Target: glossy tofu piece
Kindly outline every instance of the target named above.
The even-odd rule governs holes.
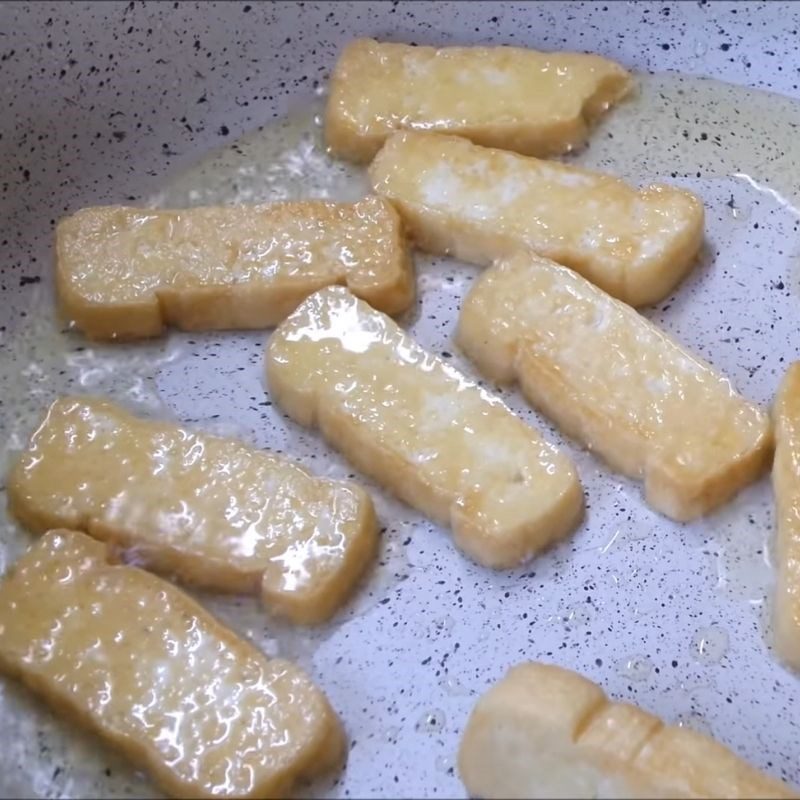
[[[270,395],[299,423],[316,428],[357,467],[434,520],[451,526],[457,545],[479,563],[496,568],[513,567],[573,530],[582,516],[583,494],[573,464],[504,406],[443,361],[424,350],[393,321],[340,287],[331,287],[309,297],[273,334],[268,345],[267,372]]]
[[[180,797],[284,797],[296,781],[332,767],[340,760],[344,745],[340,724],[324,695],[300,669],[285,660],[270,660],[214,619],[202,607],[170,583],[136,568],[109,563],[106,546],[77,531],[49,531],[14,565],[0,584],[0,670],[21,680],[67,719],[87,726],[150,775],[166,793]]]
[[[462,738],[458,760],[460,775],[471,797],[492,798],[743,798],[789,798],[798,796],[789,786],[756,770],[711,738],[684,727],[667,726],[656,717],[633,706],[609,700],[600,687],[580,675],[557,666],[529,662],[512,668],[505,677],[478,700]]]
[[[485,266],[524,247],[574,269],[608,293],[636,307],[654,303],[668,296],[695,263],[703,239],[704,211],[700,199],[686,190],[659,184],[638,189],[614,177],[572,166],[474,145],[461,138],[428,133],[400,133],[389,139],[369,169],[374,191],[390,200],[399,210],[413,239],[421,249]]]
[[[169,325],[188,330],[271,328],[285,318],[306,296],[327,285],[343,284],[391,315],[409,308],[415,293],[413,270],[399,217],[388,203],[372,196],[354,204],[313,201],[277,203],[252,206],[194,208],[183,210],[142,209],[116,206],[86,208],[59,222],[56,239],[58,293],[63,315],[93,339],[130,339],[157,336]]]
[[[776,568],[777,576],[774,599],[774,645],[779,657],[794,669],[800,669],[800,362],[790,366],[779,388],[773,409],[776,445],[772,476],[776,505],[777,532],[776,537]]]
[[[570,435],[604,458],[613,468],[629,476],[644,479],[646,500],[653,508],[679,521],[700,516],[722,503],[766,469],[773,445],[769,416],[737,394],[730,382],[624,303],[619,302],[571,270],[530,253],[520,252],[483,272],[462,306],[457,342],[483,373],[497,382],[518,382],[526,398]]]
[[[334,154],[353,161],[370,161],[389,134],[402,129],[429,130],[460,135],[477,143],[539,156],[564,153],[586,142],[592,122],[632,89],[630,73],[614,62],[596,55],[573,53],[544,53],[516,47],[420,47],[358,38],[345,47],[333,73],[326,116],[326,139]]]
[[[206,588],[234,592],[260,592],[266,607],[298,623],[315,623],[328,618],[347,597],[377,551],[377,527],[371,498],[355,484],[317,478],[283,457],[252,448],[236,440],[212,436],[169,423],[144,421],[97,397],[68,397],[56,400],[7,479],[10,509],[22,523],[37,533],[61,526],[80,530],[123,549],[140,564]]]

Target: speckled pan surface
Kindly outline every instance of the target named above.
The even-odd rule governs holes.
[[[695,79],[701,75],[800,98],[796,51],[800,7],[793,4],[674,3],[408,4],[112,3],[0,4],[0,64],[5,108],[0,127],[0,440],[4,470],[48,403],[61,392],[101,392],[143,415],[175,419],[292,454],[315,473],[346,476],[352,472],[320,439],[287,421],[272,405],[261,378],[265,334],[180,334],[123,349],[92,345],[54,323],[51,292],[53,223],[83,205],[114,202],[180,204],[313,196],[352,200],[364,190],[363,172],[326,159],[315,120],[337,49],[356,34],[427,43],[506,43],[597,51],[639,71],[640,95],[604,121],[578,163],[616,172],[630,182],[670,181],[701,193],[707,208],[707,247],[702,263],[671,299],[645,313],[729,375],[748,398],[769,404],[786,364],[800,357],[796,323],[800,306],[798,103],[785,98]],[[690,525],[675,525],[644,507],[639,485],[622,479],[563,438],[512,391],[501,394],[508,405],[574,456],[587,491],[588,516],[574,537],[520,571],[489,573],[458,555],[447,534],[372,487],[385,530],[380,563],[357,597],[331,624],[309,634],[267,618],[254,601],[200,596],[205,604],[261,648],[297,660],[325,690],[347,726],[350,760],[340,779],[308,788],[307,793],[335,796],[464,796],[453,767],[458,738],[476,697],[514,662],[538,658],[583,671],[617,698],[629,698],[668,720],[706,729],[760,767],[800,784],[795,677],[775,662],[770,643],[772,496],[766,477],[714,516]],[[7,681],[0,684],[0,797],[155,796],[149,782]],[[418,307],[403,320],[424,345],[476,376],[451,342],[459,305],[477,269],[420,255]],[[0,512],[0,567],[6,568],[24,548],[30,537]],[[253,134],[220,155],[207,155],[249,132]],[[256,130],[292,111],[288,123]]]

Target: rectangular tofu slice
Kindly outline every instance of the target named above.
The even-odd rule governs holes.
[[[484,374],[498,382],[517,381],[528,400],[557,423],[567,433],[604,458],[615,469],[631,477],[644,479],[646,500],[655,509],[679,521],[691,519],[721,504],[764,471],[771,454],[772,437],[769,416],[737,394],[730,382],[628,306],[614,299],[573,271],[530,253],[520,252],[483,272],[463,304],[457,335],[459,344]]]
[[[703,239],[704,211],[701,200],[688,191],[665,185],[653,185],[639,190],[610,175],[474,145],[464,139],[428,133],[399,133],[390,138],[369,169],[374,191],[390,200],[400,211],[410,235],[421,249],[484,266],[525,246],[575,270],[614,296],[634,306],[652,304],[668,296],[695,263]]]
[[[268,346],[267,375],[271,396],[299,423],[315,427],[356,466],[434,520],[451,526],[457,545],[480,564],[497,568],[513,567],[575,528],[583,513],[583,493],[572,463],[500,403],[443,361],[427,352],[389,318],[340,287],[330,287],[311,296],[273,333]]]
[[[371,160],[389,134],[400,129],[432,130],[461,135],[474,142],[539,156],[554,155],[572,150],[586,142],[591,124],[612,105],[630,92],[632,85],[630,74],[617,63],[596,55],[576,53],[545,53],[516,47],[421,47],[359,39],[347,45],[339,58],[331,80],[325,128],[327,142],[334,154],[357,162]]]
[[[132,552],[138,563],[206,588],[234,592],[260,592],[266,607],[298,623],[317,623],[329,617],[348,596],[377,550],[377,527],[371,497],[356,484],[316,478],[284,457],[251,448],[236,440],[207,435],[172,424],[142,420],[99,398],[69,397],[56,400],[7,479],[10,510],[26,526],[36,532],[68,526]]]
[[[357,294],[391,315],[408,309],[415,295],[413,269],[398,216],[389,203],[371,196],[354,204],[315,201],[287,202],[249,206],[193,208],[182,210],[144,209],[114,206],[83,209],[61,221],[56,229],[57,287],[63,314],[90,337],[97,339],[129,339],[159,335],[168,324],[186,330],[269,328],[279,323],[308,295],[329,284],[346,284]]]
[[[774,599],[774,645],[779,656],[793,669],[800,669],[800,362],[790,366],[779,388],[773,409],[776,445],[772,476],[775,496],[777,521],[776,562],[777,575]]]
[[[196,602],[168,582],[133,567],[110,563],[105,546],[79,532],[61,530],[46,533],[11,569],[0,584],[0,670],[19,679],[66,717],[88,727],[151,775],[166,793],[180,797],[284,797],[298,778],[310,777],[335,765],[343,755],[344,743],[340,723],[324,695],[301,670],[286,660],[270,660],[217,621]]]
[[[479,699],[471,715],[461,741],[458,760],[460,775],[471,797],[492,798],[787,798],[798,797],[791,787],[758,771],[713,739],[687,728],[668,726],[654,716],[631,705],[610,700],[600,687],[578,674],[556,666],[533,662],[518,665]]]

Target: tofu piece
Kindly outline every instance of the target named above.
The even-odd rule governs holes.
[[[776,505],[777,530],[776,543],[776,583],[774,599],[774,645],[779,657],[791,667],[800,671],[800,361],[790,366],[779,388],[773,408],[776,445],[772,476]]]
[[[413,269],[398,216],[388,202],[371,196],[354,204],[315,201],[287,202],[249,206],[158,210],[114,206],[86,208],[58,223],[56,238],[58,294],[63,315],[93,339],[132,339],[160,335],[168,324],[184,330],[257,329],[278,325],[307,295],[329,284],[347,284],[353,292],[390,314],[398,313],[410,307],[415,295]]]
[[[457,545],[478,563],[498,569],[515,566],[573,530],[583,515],[583,493],[572,462],[509,411],[499,400],[484,392],[441,359],[425,351],[393,321],[340,287],[329,287],[309,297],[271,336],[267,356],[267,377],[271,396],[293,419],[306,426],[315,427],[358,468],[436,521],[451,526]]]
[[[0,670],[21,681],[67,718],[89,728],[147,772],[166,793],[179,797],[284,797],[298,779],[313,776],[338,764],[344,752],[342,728],[326,697],[300,668],[285,660],[269,659],[220,623],[191,598],[166,581],[133,567],[111,563],[104,545],[77,531],[49,531],[27,551],[0,583]]]
[[[27,527],[38,533],[62,526],[80,530],[127,551],[137,563],[201,587],[228,592],[259,592],[266,607],[296,623],[311,624],[327,620],[348,596],[377,551],[377,524],[370,496],[357,484],[316,478],[284,457],[249,447],[235,440],[208,435],[169,423],[144,421],[97,397],[66,397],[55,401],[9,476],[7,484],[10,511]]]
[[[656,717],[629,704],[611,701],[600,687],[577,673],[552,665],[532,662],[518,665],[479,699],[470,717],[460,745],[458,761],[460,775],[471,797],[501,798],[794,798],[798,796],[791,787],[758,771],[711,738],[684,727],[667,726]]]
[[[599,56],[579,53],[545,53],[516,47],[421,47],[359,39],[345,46],[332,76],[325,125],[326,141],[335,155],[358,162],[369,161],[392,132],[403,129],[432,130],[460,135],[477,143],[540,156],[564,153],[585,143],[592,122],[630,92],[633,84],[629,73],[617,63]]]
[[[428,252],[448,255],[483,267],[524,247],[576,270],[610,294],[634,306],[650,305],[668,296],[695,263],[703,240],[704,210],[700,199],[686,190],[660,184],[637,189],[612,176],[561,163],[546,161],[474,145],[463,139],[430,133],[408,132],[391,136],[369,169],[373,188],[397,207],[415,244]]]
[[[730,382],[628,306],[616,300],[573,271],[528,252],[521,251],[483,273],[463,304],[456,340],[483,373],[499,383],[518,382],[526,398],[570,435],[604,458],[614,470],[644,480],[646,500],[656,510],[678,521],[690,520],[719,506],[766,469],[773,448],[769,416],[737,394]]]

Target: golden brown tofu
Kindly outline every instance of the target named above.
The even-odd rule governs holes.
[[[180,797],[284,797],[298,778],[310,777],[337,764],[343,754],[344,744],[340,723],[324,695],[300,669],[285,660],[269,660],[214,619],[202,607],[170,583],[136,568],[109,563],[106,546],[80,533],[62,530],[46,533],[12,568],[0,584],[0,670],[21,680],[67,718],[89,727],[148,773],[169,794]]]
[[[389,139],[369,169],[374,190],[397,206],[412,238],[422,250],[454,257],[483,266],[525,247],[579,272],[607,292],[635,307],[657,302],[668,295],[693,266],[703,241],[704,212],[701,200],[686,190],[664,185],[636,189],[615,177],[569,165],[526,157],[496,149],[480,147],[460,138],[429,133],[400,133]]]
[[[720,505],[766,469],[773,448],[769,415],[737,394],[730,382],[628,306],[616,300],[573,271],[530,253],[520,252],[483,272],[463,304],[456,340],[483,373],[499,382],[517,381],[528,400],[555,421],[567,433],[604,458],[615,469],[631,477],[644,479],[647,503],[675,520],[689,520]]]
[[[777,653],[789,666],[800,670],[800,362],[790,366],[779,388],[773,411],[775,426],[776,449],[772,475],[776,504],[777,537],[776,544],[776,564],[777,576],[774,600],[774,642]]]
[[[348,596],[377,551],[377,527],[371,498],[356,484],[317,478],[283,457],[249,447],[235,440],[206,435],[173,424],[141,420],[108,402],[92,397],[68,397],[56,400],[8,478],[9,506],[20,521],[36,533],[59,527],[75,528],[131,552],[139,563],[205,588],[234,592],[260,592],[266,607],[298,623],[317,623],[329,617]]]
[[[388,203],[371,196],[354,204],[307,201],[245,206],[160,210],[109,206],[84,209],[60,222],[57,229],[57,288],[63,314],[94,339],[131,339],[159,335],[168,324],[186,330],[270,328],[280,322],[309,294],[330,284],[342,284],[390,315],[408,309],[415,295],[413,269],[398,216]]]
[[[747,798],[798,798],[789,786],[756,770],[713,739],[684,727],[666,726],[656,717],[633,706],[609,700],[600,687],[580,675],[560,667],[538,663],[526,663],[512,668],[505,677],[478,700],[462,738],[458,760],[461,777],[471,797],[492,798]]]
[[[592,122],[632,90],[630,74],[617,63],[596,55],[573,53],[545,53],[517,47],[421,47],[359,39],[345,46],[334,70],[326,116],[326,139],[334,154],[355,161],[369,161],[392,132],[403,129],[431,130],[457,134],[475,142],[537,156],[564,153],[586,142]]]
[[[358,468],[383,484],[405,501],[435,520],[451,526],[457,545],[480,564],[498,568],[513,567],[575,529],[583,513],[583,493],[571,461],[501,404],[443,361],[424,350],[388,317],[376,311],[341,287],[330,287],[311,296],[273,333],[268,346],[267,373],[271,396],[299,423],[316,428]]]

